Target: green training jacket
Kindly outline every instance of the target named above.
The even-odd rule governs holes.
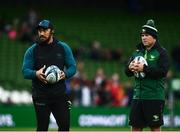
[[[166,75],[168,71],[169,67],[169,63],[168,54],[165,48],[164,48],[160,45],[158,41],[157,41],[153,47],[149,50],[147,51],[142,43],[138,45],[137,44],[137,49],[133,54],[126,65],[125,70],[126,75],[129,77],[130,77],[134,76],[135,78],[134,92],[133,99],[137,99],[156,100],[164,100],[165,98],[165,90],[164,92],[165,86],[165,81]],[[143,78],[139,78],[135,77],[133,72],[130,71],[128,67],[130,63],[136,56],[143,56],[146,60],[148,64],[148,66],[144,65],[144,69],[143,72],[147,75]]]

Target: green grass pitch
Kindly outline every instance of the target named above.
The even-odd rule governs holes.
[[[101,131],[110,131],[108,132],[117,131],[130,131],[130,128],[126,127],[119,127],[121,128],[114,127],[108,128],[110,127],[105,128],[107,127],[90,127],[92,128],[84,127],[79,127],[75,128],[70,128],[70,131],[94,131],[92,132]],[[0,131],[35,131],[35,128],[0,128]],[[162,131],[180,131],[180,128],[162,128]],[[57,129],[49,129],[49,131],[57,131]],[[149,128],[145,128],[144,131],[150,131],[150,130]]]

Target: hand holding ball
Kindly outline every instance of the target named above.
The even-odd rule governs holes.
[[[133,68],[137,66],[139,64],[144,65],[148,65],[148,64],[145,58],[141,56],[139,56],[135,57],[135,59],[133,61]],[[140,71],[140,72],[133,69],[134,71],[134,73],[135,77],[140,78],[144,78],[145,77],[145,73],[142,71]]]
[[[57,82],[62,79],[62,74],[64,74],[64,72],[60,70],[57,66],[53,65],[49,66],[45,71],[45,77],[48,83],[53,84]]]

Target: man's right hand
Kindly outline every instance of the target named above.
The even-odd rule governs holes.
[[[129,65],[128,69],[129,67],[129,71],[130,69],[133,73],[135,70],[134,69],[135,63],[134,59]]]
[[[138,72],[138,69],[140,62],[136,62],[133,60],[129,65],[129,69],[133,72]]]
[[[36,77],[41,81],[44,83],[47,83],[47,80],[45,78],[45,73],[44,75],[43,71],[46,67],[45,64],[42,68],[37,71],[36,72]]]

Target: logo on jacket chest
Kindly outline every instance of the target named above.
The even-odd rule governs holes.
[[[61,59],[62,57],[63,56],[59,53],[56,54],[57,59]]]
[[[148,59],[149,61],[153,61],[156,60],[156,56],[152,55],[149,55]]]

